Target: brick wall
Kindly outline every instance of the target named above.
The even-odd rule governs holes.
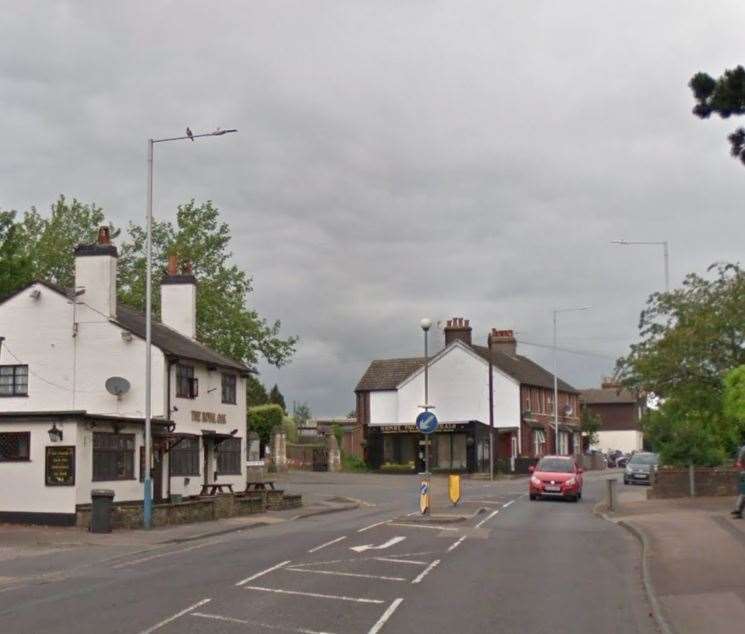
[[[733,496],[737,495],[739,477],[737,470],[726,468],[711,468],[699,467],[694,469],[696,496]],[[662,468],[657,472],[653,486],[647,492],[648,498],[653,499],[688,497],[690,493],[689,482],[689,470],[685,468]]]

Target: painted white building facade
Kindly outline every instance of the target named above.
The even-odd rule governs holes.
[[[112,489],[117,502],[143,499],[145,379],[144,316],[116,303],[116,250],[102,229],[98,243],[76,249],[75,292],[42,282],[32,284],[0,302],[0,435],[0,520],[66,524],[73,521],[77,505],[90,503],[91,489]],[[180,274],[173,268],[164,279],[162,297],[165,324],[154,322],[152,356],[153,482],[155,502],[177,495],[199,495],[204,484],[217,482],[233,485],[236,490],[245,488],[246,368],[196,342],[196,282],[191,274]],[[106,380],[120,376],[130,388],[118,396],[107,391]]]

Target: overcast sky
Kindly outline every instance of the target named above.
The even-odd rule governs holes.
[[[726,136],[740,122],[695,119],[687,81],[699,69],[715,74],[743,62],[745,7],[741,1],[470,1],[378,0],[210,2],[4,2],[0,24],[0,208],[47,208],[59,194],[102,205],[115,223],[141,222],[145,212],[146,138],[235,126],[240,134],[193,143],[157,147],[156,214],[171,219],[179,202],[212,199],[232,227],[235,261],[253,275],[255,290],[248,302],[269,320],[282,319],[284,333],[302,337],[295,361],[279,371],[261,367],[266,384],[278,382],[288,401],[307,402],[316,415],[345,415],[353,406],[353,389],[371,358],[417,355],[421,348],[420,318],[469,317],[479,343],[491,327],[516,329],[522,353],[550,366],[550,345],[552,308],[590,304],[593,310],[560,316],[559,345],[588,354],[560,353],[560,375],[578,387],[595,385],[635,338],[639,313],[648,294],[664,286],[662,248],[609,246],[610,239],[670,240],[672,284],[718,260],[739,260],[743,249],[745,168],[729,157]]]

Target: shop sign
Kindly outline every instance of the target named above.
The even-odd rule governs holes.
[[[47,486],[75,486],[75,446],[47,446],[45,460],[45,482]]]
[[[221,424],[226,424],[226,415],[223,413],[206,412],[193,410],[191,412],[191,418],[192,422],[216,423]]]
[[[416,425],[381,425],[378,426],[382,433],[422,433],[417,429]],[[458,425],[454,423],[440,423],[437,428],[437,432],[453,432],[457,430]]]

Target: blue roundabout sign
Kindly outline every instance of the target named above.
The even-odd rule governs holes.
[[[419,414],[416,419],[416,426],[423,434],[430,434],[434,432],[438,425],[438,420],[433,412],[426,411]]]

